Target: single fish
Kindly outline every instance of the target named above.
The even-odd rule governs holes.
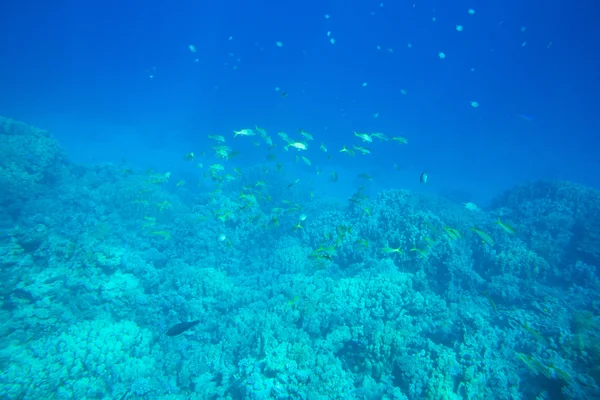
[[[427,172],[423,172],[420,176],[420,183],[425,184],[427,184],[428,180],[428,174]]]
[[[486,244],[490,246],[494,246],[494,240],[486,233],[480,230],[475,227],[471,228],[469,228],[473,231],[481,238],[482,242],[482,243]]]
[[[182,333],[198,324],[201,320],[194,320],[196,321],[192,321],[179,323],[171,327],[166,333],[167,336],[176,336],[181,334]]]
[[[371,143],[373,140],[369,134],[363,133],[354,132],[354,136],[358,137],[364,142],[366,142]]]
[[[502,222],[499,217],[496,223],[503,229],[503,230],[512,235],[514,235],[516,232],[514,228],[507,224]]]
[[[408,140],[404,137],[393,137],[392,140],[395,141],[399,142],[401,144],[408,144]]]
[[[289,147],[293,147],[297,149],[298,150],[307,150],[308,146],[305,143],[301,142],[289,142],[287,146],[285,146],[286,151]]]
[[[246,136],[252,136],[256,135],[256,132],[254,130],[250,129],[242,129],[239,131],[233,131],[234,133],[234,137],[239,136],[237,135]]]

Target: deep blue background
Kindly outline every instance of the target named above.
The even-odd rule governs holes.
[[[356,169],[376,174],[378,187],[465,192],[469,198],[483,202],[513,184],[532,179],[566,179],[600,187],[599,134],[600,53],[597,2],[498,1],[491,5],[481,1],[390,1],[381,3],[377,1],[63,1],[3,1],[0,14],[0,114],[51,129],[75,161],[128,161],[141,167],[178,168],[184,153],[210,151],[207,134],[223,134],[230,140],[231,130],[260,125],[273,135],[280,130],[292,133],[303,127],[317,137],[307,155],[317,164],[353,175]],[[352,134],[353,130],[407,136],[410,145],[372,144],[373,155],[352,159],[338,152],[342,145],[360,144]],[[262,160],[267,149],[237,141],[246,161]],[[418,175],[427,170],[432,180],[426,189],[418,186]],[[332,161],[316,149],[322,141],[328,146]],[[282,99],[275,87],[290,94]],[[197,46],[197,54],[187,49],[190,44]],[[402,167],[400,173],[393,168],[394,161]],[[328,30],[337,43],[329,43]],[[476,101],[481,105],[474,109],[469,102]],[[462,33],[454,27],[464,25]]]

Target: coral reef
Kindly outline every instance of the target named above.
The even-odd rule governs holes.
[[[347,202],[311,199],[276,167],[247,167],[228,180],[215,172],[207,175],[201,185],[180,186],[169,171],[138,172],[109,164],[86,167],[68,163],[56,141],[46,133],[18,122],[0,119],[0,202],[3,206],[0,264],[2,303],[0,392],[7,398],[215,399],[219,398],[360,399],[591,399],[599,397],[598,295],[600,288],[596,269],[600,263],[600,198],[595,190],[568,183],[535,183],[519,186],[498,197],[489,210],[470,210],[445,198],[420,195],[404,190],[387,190],[369,198],[361,188]],[[201,322],[177,336],[164,335],[171,326],[188,321]]]

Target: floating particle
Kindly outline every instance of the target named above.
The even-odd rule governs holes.
[[[148,73],[148,78],[152,80],[155,77],[156,67],[152,67],[146,70],[147,75]]]
[[[400,92],[402,95],[407,95],[407,91],[405,89],[401,89]]]
[[[275,91],[278,92],[280,91],[280,88],[279,87],[275,87]]]
[[[479,107],[479,103],[476,101],[472,101],[471,100],[470,105],[475,108]]]
[[[230,41],[233,40],[233,36],[229,36],[228,40]]]
[[[550,41],[547,45],[547,47],[545,48],[550,49],[552,45],[552,41]]]
[[[379,45],[377,45],[376,48],[379,52],[381,50],[381,46]]]
[[[441,52],[439,52],[438,55],[440,59],[445,59],[446,57],[445,53]]]
[[[521,27],[521,32],[525,32],[526,31],[526,27],[524,26]]]
[[[276,44],[278,47],[282,47],[283,45],[284,44],[280,41],[277,41]]]
[[[525,47],[527,43],[527,41],[524,41],[521,45],[521,47]]]
[[[410,50],[412,48],[412,44],[409,42],[407,45],[407,46]]]
[[[391,54],[393,53],[393,49],[392,48],[388,48],[387,51],[390,55]]]
[[[468,10],[468,14],[470,15],[474,15],[475,14],[475,10],[471,8]]]
[[[380,3],[380,4],[381,9],[384,5],[384,3]]]
[[[432,22],[436,22],[437,21],[436,17],[432,17]]]
[[[379,117],[379,113],[377,112],[373,114],[373,118],[378,118]]]
[[[330,17],[330,15],[329,14],[325,14],[324,17],[325,19],[329,19]]]
[[[464,27],[461,25],[456,25],[456,30],[459,32],[463,31]]]
[[[363,82],[362,85],[362,87],[366,87],[367,86],[367,82]]]
[[[196,53],[197,50],[195,46],[194,45],[190,45],[188,46],[189,50],[193,53]]]
[[[336,41],[335,38],[330,38],[330,42],[331,44],[335,44]]]
[[[331,35],[331,31],[328,31],[327,34],[328,37],[332,36]]]
[[[475,68],[470,68],[470,72],[475,72]]]

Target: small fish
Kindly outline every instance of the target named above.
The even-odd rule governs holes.
[[[469,202],[467,202],[465,203],[462,204],[466,207],[465,208],[471,211],[481,211],[481,210],[475,203]]]
[[[212,139],[218,142],[223,143],[226,141],[224,137],[219,135],[208,135],[208,138],[211,139]]]
[[[195,156],[194,152],[189,152],[191,153],[188,153],[184,155],[184,159],[187,161],[192,161],[195,157]]]
[[[300,129],[299,131],[300,135],[301,135],[307,140],[314,140],[312,134],[303,130],[304,129]]]
[[[243,129],[239,131],[234,131],[234,137],[239,136],[237,135],[244,136],[253,136],[257,133],[251,129]]]
[[[373,140],[369,134],[363,133],[354,132],[354,134],[357,138],[358,137],[365,142],[369,142],[369,143],[373,141]]]
[[[288,135],[284,132],[278,132],[277,135],[281,137],[284,141],[289,141],[289,139]]]
[[[369,154],[371,153],[370,150],[364,147],[360,146],[353,146],[354,150],[355,150],[359,152],[364,155],[365,154]]]
[[[255,125],[255,129],[261,136],[262,137],[268,136],[267,135],[266,130],[263,128],[261,128]]]
[[[217,158],[222,158],[228,160],[232,150],[230,147],[222,145],[223,146],[214,146],[213,148],[215,151]]]
[[[462,238],[462,236],[460,232],[456,229],[448,227],[444,227],[444,229],[450,238],[450,239],[455,240]]]
[[[217,215],[217,219],[224,223],[229,219],[233,218],[233,213],[229,211],[224,213],[223,214]],[[221,239],[220,241],[222,241]]]
[[[243,194],[240,194],[239,198],[243,199],[249,202],[250,203],[257,203],[257,201],[256,197],[252,194],[247,194],[241,193]]]
[[[324,152],[327,152],[327,149],[325,145],[324,144],[323,142],[320,147],[320,150]]]
[[[307,150],[308,146],[304,143],[300,142],[291,142],[285,147],[286,151],[288,147],[292,147],[297,149],[298,150]]]
[[[163,230],[161,231],[156,231],[150,232],[154,235],[161,236],[166,240],[168,240],[171,238],[171,234],[169,231]]]
[[[402,137],[393,137],[392,140],[395,141],[399,142],[401,144],[408,144],[408,140],[406,138]]]
[[[387,254],[398,253],[402,253],[402,250],[399,248],[392,248],[386,247],[381,249],[381,252]]]
[[[338,173],[334,171],[329,174],[329,181],[332,182],[337,182],[339,178]]]
[[[176,336],[181,334],[182,333],[198,324],[201,320],[194,320],[196,321],[183,322],[175,325],[170,328],[166,333],[167,336]]]
[[[480,230],[475,227],[471,228],[471,230],[475,232],[482,240],[483,243],[492,246],[494,246],[494,240],[486,233]]]
[[[279,219],[278,221],[278,217],[272,217],[268,224],[268,227],[271,228],[275,228],[280,226]]]
[[[160,203],[156,203],[156,205],[159,209],[160,213],[161,212],[166,209],[172,209],[172,207],[171,203],[167,201],[164,201]]]
[[[423,172],[420,176],[420,183],[423,184],[427,184],[428,180],[428,174],[427,172]]]
[[[355,151],[353,150],[348,150],[346,146],[344,145],[342,149],[341,148],[340,152],[349,154],[349,155],[353,156],[355,155]]]
[[[421,249],[415,246],[409,251],[414,252],[418,253],[418,258],[425,258],[423,257],[427,256],[427,250]]]
[[[516,231],[515,230],[515,229],[508,225],[502,222],[501,221],[499,217],[496,223],[503,229],[503,230],[512,235],[514,235]]]
[[[388,140],[387,136],[382,133],[378,132],[376,132],[371,134],[371,137],[374,137],[382,141],[388,141]]]

